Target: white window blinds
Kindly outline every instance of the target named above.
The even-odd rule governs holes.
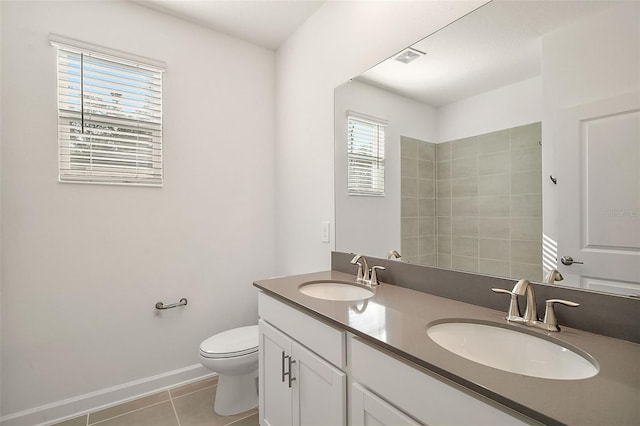
[[[64,182],[81,182],[162,186],[163,180],[162,135],[162,69],[127,59],[60,42],[52,37],[51,42],[58,49],[58,127],[59,157],[59,181]]]
[[[350,111],[347,115],[347,130],[348,194],[353,195],[384,196],[384,164],[385,160],[384,149],[386,121]]]

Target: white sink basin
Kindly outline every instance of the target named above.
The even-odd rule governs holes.
[[[523,375],[547,379],[568,380],[585,379],[596,375],[599,370],[597,362],[589,355],[575,348],[570,348],[530,334],[495,325],[460,321],[462,322],[446,322],[433,325],[427,328],[427,335],[440,346],[462,357],[481,364],[501,370]]]
[[[304,294],[315,298],[339,301],[355,301],[368,299],[374,295],[373,291],[363,286],[341,281],[313,281],[303,284],[299,287],[299,291]]]

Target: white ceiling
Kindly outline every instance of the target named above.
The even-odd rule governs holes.
[[[458,100],[540,75],[541,71],[541,36],[569,24],[579,18],[617,4],[610,1],[590,1],[541,0],[525,1],[495,0],[412,46],[426,54],[407,65],[390,58],[360,75],[358,79],[433,106],[442,106]]]
[[[212,29],[272,50],[277,50],[326,0],[131,0],[139,4],[204,26]]]

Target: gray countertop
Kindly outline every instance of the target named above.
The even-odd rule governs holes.
[[[515,374],[484,366],[451,353],[432,341],[426,334],[426,329],[431,323],[445,319],[468,319],[505,325],[504,312],[452,300],[384,283],[374,289],[375,294],[367,303],[324,300],[305,295],[297,290],[300,285],[311,280],[334,280],[355,282],[353,275],[335,271],[327,271],[258,281],[253,284],[265,292],[309,313],[364,338],[371,343],[396,354],[410,361],[543,423],[557,423],[581,425],[640,425],[640,345],[626,341],[565,327],[558,333],[549,333],[521,325],[512,325],[529,333],[546,335],[587,352],[599,363],[600,371],[595,377],[579,380],[550,380]]]

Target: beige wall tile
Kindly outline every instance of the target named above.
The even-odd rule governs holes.
[[[436,210],[437,214],[436,215],[441,217],[444,216],[451,216],[452,208],[451,198],[438,198],[436,206]]]
[[[451,235],[452,233],[452,217],[437,217],[437,228],[436,230],[437,234],[442,235]]]
[[[417,178],[413,177],[401,177],[401,197],[417,197],[418,191],[418,182]]]
[[[490,259],[479,258],[478,272],[485,274],[501,277],[510,277],[510,262]]]
[[[511,149],[515,149],[530,146],[540,146],[541,136],[541,122],[531,124],[517,127],[510,129],[510,143]]]
[[[517,194],[511,196],[510,204],[511,206],[511,217],[542,217],[542,194]]]
[[[499,174],[478,176],[478,196],[510,195],[510,174],[506,173],[504,174]]]
[[[435,216],[430,216],[428,217],[419,217],[419,226],[418,233],[420,236],[431,235],[436,235],[436,228],[435,224],[436,220]]]
[[[478,257],[478,237],[463,237],[454,235],[452,238],[452,255],[457,256],[474,257]]]
[[[542,243],[538,241],[511,240],[511,260],[514,262],[537,264],[541,262],[542,254]]]
[[[451,160],[451,143],[449,142],[445,142],[447,143],[442,143],[436,144],[436,159],[438,162]]]
[[[417,178],[418,174],[418,163],[415,158],[411,158],[401,157],[401,177],[410,177]]]
[[[478,151],[479,155],[509,150],[509,129],[507,129],[478,136]]]
[[[510,196],[493,196],[489,197],[478,197],[478,217],[503,217],[508,218],[510,215]]]
[[[472,272],[478,272],[478,257],[469,257],[457,256],[453,255],[451,262],[451,268],[457,270]]]
[[[488,218],[482,217],[478,219],[478,234],[480,237],[497,238],[507,239],[510,238],[510,220],[506,220],[503,218]]]
[[[477,197],[462,197],[458,198],[451,198],[451,212],[452,216],[478,216],[479,201]]]
[[[459,178],[451,179],[451,193],[452,197],[461,197],[478,196],[478,181],[476,177],[467,177],[465,178]]]
[[[403,258],[418,257],[419,253],[418,237],[406,237],[401,239],[401,253]]]
[[[531,281],[541,282],[543,278],[542,266],[539,264],[511,263],[511,276],[515,278],[525,278]]]
[[[430,254],[432,255],[423,255],[419,257],[419,264],[423,266],[435,267],[437,262],[436,261],[436,257],[438,257],[434,254]]]
[[[423,160],[430,161],[434,162],[436,158],[435,157],[435,144],[427,142],[418,143],[418,151],[417,156],[419,160]]]
[[[475,136],[471,137],[453,141],[451,141],[451,156],[452,160],[462,158],[477,157],[478,153],[478,138]]]
[[[462,177],[474,177],[478,175],[478,157],[469,157],[467,158],[453,159],[451,163],[451,178]]]
[[[435,169],[434,162],[430,161],[420,161],[419,159],[418,163],[418,179],[435,179]]]
[[[435,244],[436,239],[434,235],[429,236],[421,236],[418,238],[419,244],[419,256],[430,255],[436,253],[436,242]]]
[[[418,213],[420,217],[429,216],[435,216],[435,199],[418,199]]]
[[[541,194],[542,190],[541,171],[533,171],[512,173],[511,178],[511,194]]]
[[[539,218],[511,218],[511,239],[518,240],[525,240],[542,241],[542,220]]]
[[[418,217],[418,199],[416,198],[403,197],[401,201],[401,217]]]
[[[446,179],[451,177],[451,161],[446,160],[448,161],[440,161],[436,163],[436,175],[437,179]]]
[[[437,266],[443,268],[451,268],[452,261],[451,256],[450,254],[446,254],[438,253],[437,258]]]
[[[419,217],[405,217],[401,219],[401,236],[406,237],[417,236],[419,232]]]
[[[435,198],[435,180],[431,179],[418,179],[418,198]]]
[[[497,239],[479,238],[479,257],[481,258],[499,260],[510,261],[510,241],[507,239]]]
[[[478,175],[484,175],[497,174],[510,173],[511,169],[510,164],[510,152],[497,152],[478,157]]]
[[[455,216],[451,218],[451,234],[454,236],[467,236],[478,237],[478,217],[459,216]]]
[[[401,157],[405,157],[409,158],[416,159],[418,155],[418,143],[419,143],[417,139],[409,138],[410,137],[401,136],[400,139]]]
[[[450,198],[452,193],[451,184],[451,179],[439,179],[435,182],[437,182],[437,197],[440,198]]]
[[[451,254],[452,250],[451,251],[452,243],[452,237],[450,236],[445,236],[439,235],[437,238],[437,250],[438,254]]]
[[[541,146],[535,146],[527,148],[511,150],[511,166],[512,172],[521,171],[536,171],[541,170],[542,157],[541,154]]]

